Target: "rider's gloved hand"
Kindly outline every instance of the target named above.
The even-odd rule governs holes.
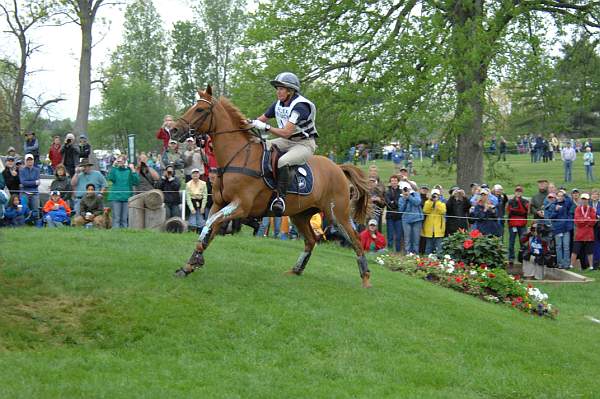
[[[268,130],[270,126],[264,122],[263,122],[259,120],[251,120],[250,123],[253,127],[258,129],[261,130]]]

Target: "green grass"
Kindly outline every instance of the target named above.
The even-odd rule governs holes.
[[[374,289],[362,290],[353,253],[326,244],[317,248],[303,277],[283,276],[303,248],[300,241],[279,241],[242,236],[217,238],[207,253],[205,268],[184,280],[173,279],[172,273],[189,255],[196,236],[127,231],[47,230],[30,229],[0,230],[0,398],[128,398],[132,397],[273,398],[383,398],[387,397],[488,398],[594,397],[600,386],[595,374],[600,356],[599,326],[584,318],[588,315],[600,318],[599,284],[544,286],[562,312],[556,321],[529,316],[507,307],[489,303],[372,265]]]
[[[507,162],[498,162],[495,167],[498,174],[498,178],[485,178],[486,182],[491,186],[497,183],[503,185],[506,193],[512,194],[515,186],[519,184],[524,186],[525,194],[529,196],[537,193],[537,180],[544,177],[558,186],[564,185],[569,189],[576,188],[583,190],[589,190],[600,187],[600,183],[586,183],[582,155],[578,153],[578,157],[573,166],[573,182],[564,184],[564,175],[563,164],[561,160],[545,163],[531,163],[529,154],[513,155],[507,155]],[[455,170],[450,171],[446,165],[432,165],[430,160],[424,160],[423,162],[415,161],[414,166],[417,174],[414,178],[418,184],[427,184],[431,187],[436,184],[441,184],[446,190],[456,184],[456,177]],[[378,160],[371,163],[378,166],[380,177],[386,182],[394,170],[393,163],[389,161]],[[600,179],[600,171],[596,167],[594,171],[596,179]],[[365,171],[369,166],[364,166]]]

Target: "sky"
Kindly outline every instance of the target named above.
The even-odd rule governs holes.
[[[39,71],[31,76],[25,92],[36,97],[40,95],[43,100],[59,97],[65,97],[66,101],[54,104],[51,111],[46,117],[53,119],[75,118],[77,110],[79,61],[81,38],[79,26],[74,24],[70,24],[59,27],[45,27],[37,29],[31,36],[33,43],[42,45],[39,51],[32,56],[29,63],[29,71]],[[120,42],[123,34],[124,7],[119,8],[113,7],[101,7],[98,16],[105,18],[110,21],[109,25],[96,24],[93,34],[95,46],[92,51],[92,80],[99,76],[96,71]],[[167,32],[176,21],[191,19],[192,9],[188,0],[154,0],[155,6],[163,19]],[[8,55],[16,59],[18,48],[13,36],[5,34],[0,37],[0,51],[4,57]],[[102,97],[96,84],[92,91],[91,106],[98,105]],[[6,22],[2,19],[0,23],[0,29],[4,30]]]

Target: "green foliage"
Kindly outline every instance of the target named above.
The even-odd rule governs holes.
[[[482,235],[477,229],[470,232],[460,231],[455,233],[443,239],[443,251],[456,261],[461,261],[468,265],[484,265],[491,268],[504,268],[507,261],[506,256],[506,252],[503,247],[501,239],[497,237],[489,235]]]
[[[162,27],[163,23],[151,1],[137,0],[128,6],[125,13],[125,31],[123,41],[112,55],[112,63],[104,71],[106,81],[101,105],[92,111],[98,120],[90,124],[90,136],[97,147],[104,147],[126,149],[126,136],[131,133],[136,134],[136,143],[139,150],[157,149],[160,145],[155,136],[165,114],[174,113],[175,109],[174,101],[169,95],[167,61],[169,56],[167,50],[167,37]]]

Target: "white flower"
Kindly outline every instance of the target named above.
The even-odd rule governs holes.
[[[376,261],[379,265],[384,265],[385,263],[384,259],[380,258],[382,257],[378,257],[377,256]]]
[[[444,259],[449,260],[451,260],[451,256],[449,254],[445,254],[447,255],[444,255]]]
[[[428,255],[428,258],[433,260],[437,260],[437,256],[434,254],[432,253]]]
[[[473,270],[470,270],[469,274],[472,276],[473,276],[477,275],[477,271]]]

